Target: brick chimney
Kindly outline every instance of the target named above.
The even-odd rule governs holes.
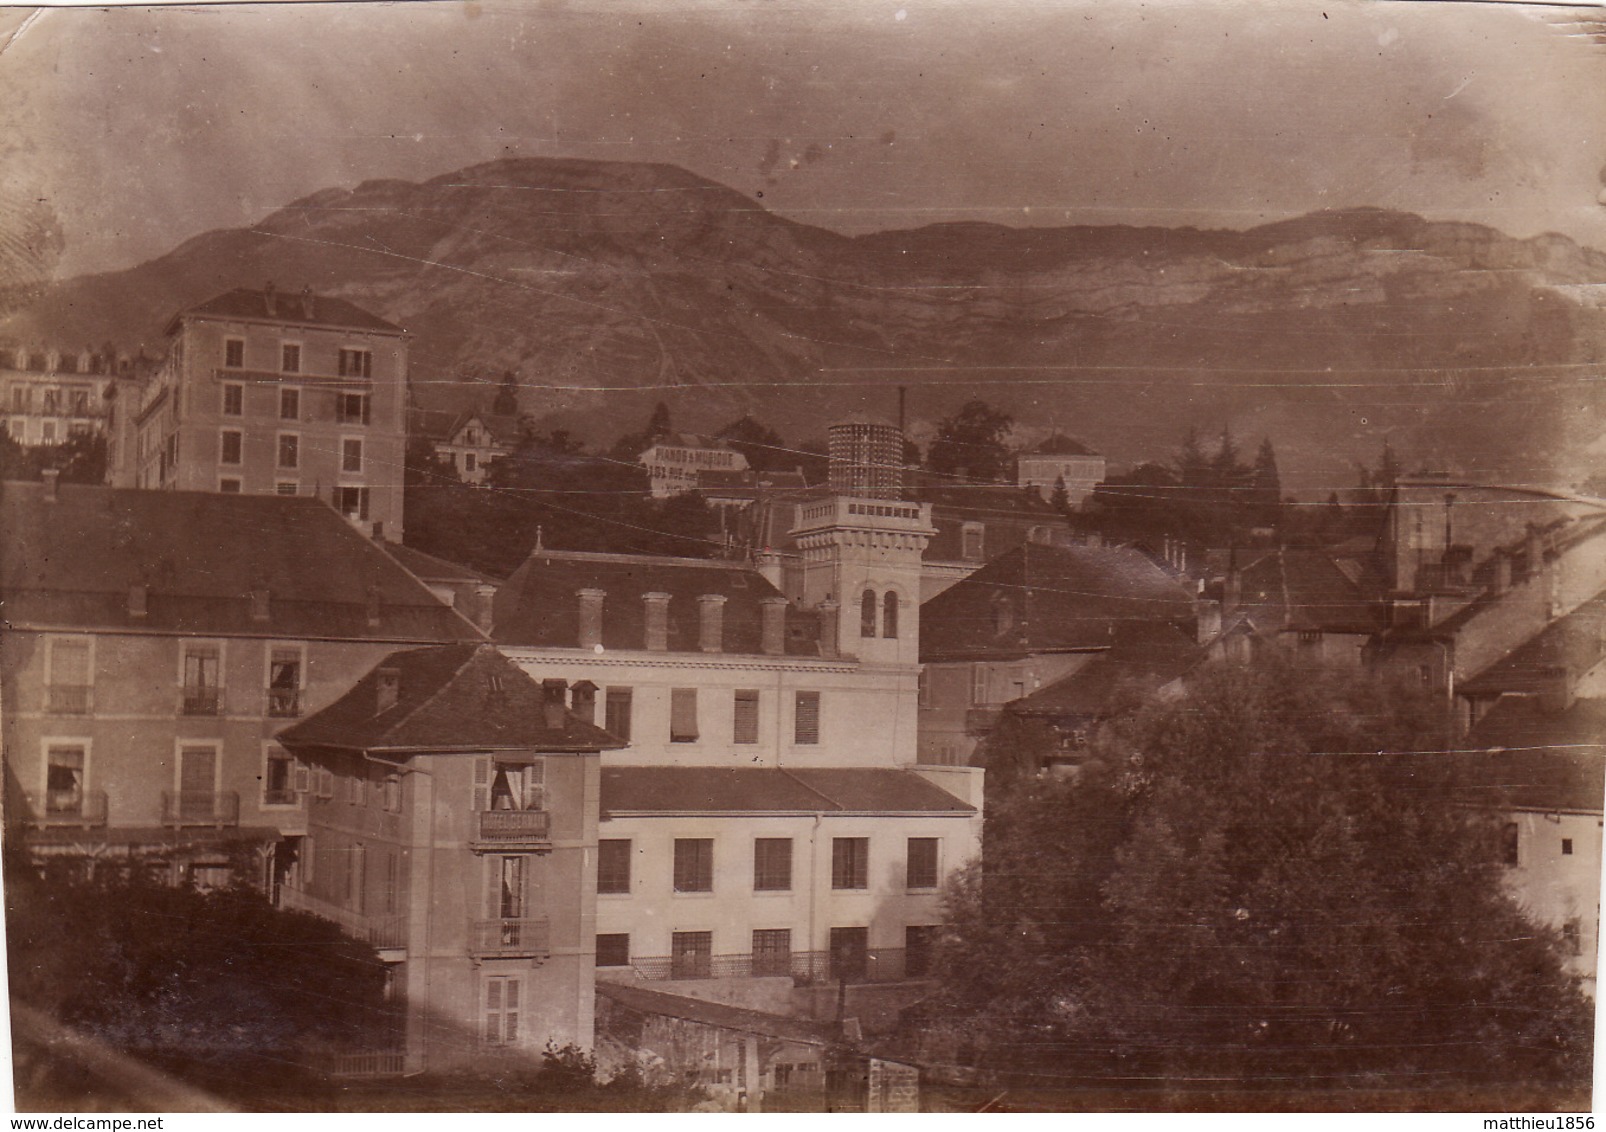
[[[825,601],[818,604],[819,626],[819,656],[833,658],[839,656],[839,603],[832,601]]]
[[[399,699],[401,673],[399,669],[392,667],[380,667],[376,674],[376,715],[381,714],[396,706]]]
[[[147,617],[148,609],[148,586],[142,583],[130,585],[128,595],[127,610],[129,617],[142,618]]]
[[[761,614],[761,651],[767,655],[782,655],[785,651],[785,620],[788,602],[784,596],[770,596],[760,600]]]
[[[586,588],[577,591],[579,627],[578,632],[578,644],[581,649],[595,650],[601,643],[603,606],[606,596],[606,590],[594,588]]]
[[[474,585],[474,621],[477,627],[488,636],[492,635],[494,624],[494,601],[496,590],[494,586],[482,583]]]
[[[598,686],[590,680],[580,680],[571,686],[571,712],[587,723],[595,723],[595,709]]]
[[[550,730],[562,730],[566,723],[566,712],[565,699],[568,686],[567,681],[561,678],[547,678],[542,681],[543,704],[543,724]]]
[[[249,593],[250,600],[251,620],[258,622],[264,622],[270,620],[270,591],[266,589],[254,589]]]
[[[726,595],[712,594],[699,595],[699,649],[704,652],[723,652],[723,608],[727,600]]]
[[[668,651],[668,607],[671,595],[661,592],[650,592],[642,595],[645,606],[644,648],[649,651]]]

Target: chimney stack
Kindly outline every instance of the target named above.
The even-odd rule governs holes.
[[[382,714],[397,705],[399,698],[401,674],[399,669],[391,667],[382,667],[377,670],[376,695],[376,715]]]
[[[56,469],[45,469],[42,473],[42,479],[44,487],[44,500],[49,503],[56,503],[59,497],[58,490],[60,472]]]
[[[264,294],[266,313],[271,317],[277,317],[277,298],[275,285],[272,281],[268,281],[264,288]]]
[[[574,714],[587,723],[595,723],[595,709],[598,686],[590,680],[579,680],[571,688],[571,709]]]
[[[268,621],[270,617],[270,591],[266,589],[253,589],[250,593],[251,620],[259,622]]]
[[[671,595],[660,592],[650,592],[642,595],[645,606],[645,619],[644,648],[649,651],[668,651],[668,607]]]
[[[561,678],[548,678],[542,680],[543,705],[543,722],[548,730],[562,730],[566,722],[565,696],[568,688],[567,681]]]
[[[474,621],[477,627],[488,636],[492,635],[494,624],[494,600],[497,588],[488,584],[476,584],[474,588]]]
[[[606,591],[598,588],[586,588],[577,591],[579,621],[578,640],[579,648],[593,650],[602,644],[602,615]]]
[[[829,600],[819,604],[818,609],[819,619],[819,653],[821,657],[834,658],[839,655],[839,603]]]
[[[148,612],[148,586],[142,583],[129,586],[127,609],[129,617],[144,618]]]
[[[766,655],[783,655],[785,651],[785,618],[788,605],[787,599],[782,596],[770,596],[760,600],[761,614],[761,650]]]
[[[380,624],[380,604],[379,591],[377,585],[369,585],[366,590],[366,595],[365,599],[367,624],[369,628],[377,628]]]
[[[726,595],[712,594],[699,595],[699,647],[702,652],[723,652],[723,608],[727,600]]]
[[[1501,550],[1495,550],[1492,560],[1492,573],[1490,585],[1491,592],[1497,595],[1502,594],[1510,588],[1512,583],[1512,563],[1510,555]]]

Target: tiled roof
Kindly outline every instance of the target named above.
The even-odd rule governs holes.
[[[136,490],[62,484],[53,503],[41,483],[6,482],[0,492],[0,591],[6,620],[18,627],[189,633],[204,635],[440,642],[483,639],[473,625],[445,606],[416,578],[323,502],[306,497]],[[129,614],[130,588],[147,586],[147,614],[141,618]],[[268,591],[267,619],[253,618],[252,591]],[[370,597],[378,623],[370,624]]]
[[[1116,625],[1130,621],[1192,626],[1193,606],[1191,593],[1142,553],[1125,547],[1055,546],[1027,543],[994,560],[924,604],[921,609],[921,659],[926,662],[1106,648],[1113,644]]]
[[[408,429],[410,434],[441,443],[452,443],[470,423],[477,421],[486,431],[491,439],[504,446],[515,447],[523,437],[523,429],[519,417],[471,411],[454,412],[442,410],[414,409],[408,412]]]
[[[1574,678],[1600,663],[1606,655],[1606,592],[1602,592],[1565,616],[1553,622],[1533,638],[1458,686],[1458,692],[1464,695],[1487,695],[1505,691],[1520,692],[1537,691],[1552,678],[1551,671],[1559,667],[1567,669]]]
[[[974,808],[912,772],[890,768],[853,768],[829,769],[757,767],[603,767],[600,805],[604,815],[627,813],[975,813]]]
[[[723,594],[723,652],[737,654],[762,653],[761,600],[782,595],[758,573],[736,564],[690,559],[541,550],[525,561],[495,596],[493,636],[499,643],[518,646],[574,648],[579,642],[578,590],[589,588],[604,590],[601,642],[606,650],[642,650],[645,645],[645,592],[669,593],[668,651],[699,652],[700,612],[698,598],[705,594]],[[788,655],[819,655],[813,639],[797,640],[789,625],[786,647]],[[789,610],[789,624],[806,620],[798,611]]]
[[[1238,564],[1241,608],[1261,630],[1296,630],[1368,634],[1385,629],[1388,615],[1381,600],[1383,581],[1370,564],[1358,559],[1346,559],[1350,573],[1331,555],[1320,550],[1280,548],[1253,556],[1246,564],[1241,556]]]
[[[271,310],[266,291],[237,288],[182,312],[179,317],[199,315],[222,318],[280,322],[296,325],[324,326],[377,331],[395,334],[403,333],[402,328],[382,319],[346,300],[326,295],[313,295],[311,312],[306,311],[301,292],[290,290],[276,292]]]
[[[1055,433],[1032,449],[1030,455],[1065,456],[1094,456],[1099,455],[1074,438]]]
[[[1113,694],[1125,686],[1150,694],[1188,672],[1205,658],[1206,652],[1195,640],[1169,624],[1134,622],[1117,625],[1110,651],[1097,655],[1075,672],[1010,705],[1009,710],[1017,714],[1047,717],[1075,716],[1100,717],[1107,713]]]
[[[1484,806],[1530,809],[1602,811],[1606,783],[1606,699],[1580,699],[1561,711],[1546,711],[1536,696],[1504,696],[1475,726],[1462,745],[1480,751],[1468,757],[1463,773],[1463,796]]]
[[[1037,521],[1065,523],[1065,517],[1043,498],[1035,488],[1008,483],[974,483],[932,482],[928,480],[906,492],[908,499],[933,504],[935,520],[951,516],[958,518],[981,518],[998,517],[1027,518]]]
[[[605,731],[565,711],[561,727],[549,727],[545,717],[543,688],[490,644],[459,644],[392,653],[335,702],[279,733],[276,739],[287,746],[382,752],[524,750],[564,751],[616,749],[626,745]],[[394,669],[400,678],[396,704],[377,712],[380,669]]]
[[[403,544],[386,542],[381,544],[385,551],[412,574],[425,582],[495,584],[498,580],[465,566],[421,551]]]
[[[833,1044],[836,1039],[837,1027],[830,1023],[768,1013],[602,979],[596,983],[596,994],[618,1006],[640,1013],[672,1018],[726,1030],[766,1037],[781,1041],[821,1046]]]

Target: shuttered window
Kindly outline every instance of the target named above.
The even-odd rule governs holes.
[[[833,838],[832,889],[845,890],[867,889],[868,873],[868,838]]]
[[[713,888],[713,839],[680,839],[674,841],[674,891],[679,892],[711,892]]]
[[[670,738],[671,742],[683,743],[694,742],[698,739],[697,708],[697,689],[676,688],[671,690],[671,715]]]
[[[754,890],[759,891],[785,891],[791,889],[792,857],[792,840],[788,838],[757,838],[754,844]]]
[[[488,1045],[517,1045],[519,1034],[519,1021],[522,993],[522,980],[515,976],[491,976],[486,978],[485,1021],[484,1037]]]
[[[753,744],[758,742],[759,718],[759,692],[755,690],[737,690],[734,695],[733,741],[738,744]]]
[[[609,733],[620,739],[628,742],[631,737],[632,711],[633,696],[631,687],[611,687],[606,690],[604,727]]]
[[[794,741],[798,744],[819,744],[820,726],[820,693],[816,691],[798,691],[795,697],[795,722]]]

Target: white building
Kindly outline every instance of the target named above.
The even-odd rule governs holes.
[[[1035,488],[1044,500],[1050,500],[1058,483],[1063,482],[1067,493],[1068,504],[1073,508],[1079,508],[1106,477],[1106,459],[1074,439],[1055,433],[1028,453],[1021,453],[1017,459],[1017,482],[1019,486]]]
[[[657,440],[639,456],[639,462],[648,470],[653,498],[665,498],[696,490],[699,473],[706,471],[730,472],[747,470],[748,464],[744,456],[720,440],[689,434],[671,434]]]

